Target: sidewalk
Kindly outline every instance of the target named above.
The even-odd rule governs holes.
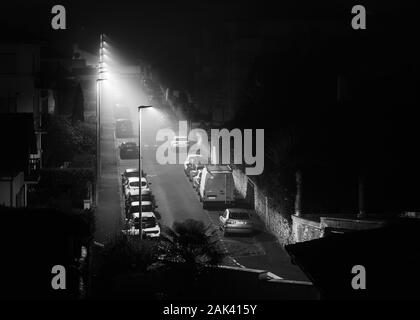
[[[98,206],[95,211],[95,241],[104,244],[108,240],[119,234],[122,224],[120,199],[118,178],[119,179],[116,159],[114,139],[114,130],[112,122],[107,122],[102,123],[101,142],[101,174],[99,178],[99,185]]]

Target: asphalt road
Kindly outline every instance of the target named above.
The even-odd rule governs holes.
[[[160,224],[171,227],[174,222],[189,219],[199,220],[217,229],[218,219],[220,211],[204,210],[198,197],[184,173],[182,164],[169,164],[161,165],[156,160],[156,149],[158,145],[156,141],[156,135],[159,129],[166,128],[177,129],[178,123],[168,111],[147,109],[142,111],[142,141],[143,169],[146,174],[158,206],[156,214]],[[96,216],[97,222],[96,241],[105,242],[120,232],[123,224],[123,217],[124,199],[121,189],[121,174],[126,168],[138,168],[138,159],[120,159],[118,149],[119,144],[124,141],[138,141],[138,136],[128,139],[117,139],[114,135],[115,120],[113,116],[112,110],[104,110],[101,115],[102,119],[101,156],[102,170],[99,193],[99,204]],[[298,267],[291,264],[289,257],[282,247],[276,243],[275,239],[266,232],[262,232],[252,236],[237,236],[225,237],[219,232],[222,245],[228,256],[225,262],[226,265],[268,270],[280,277],[290,280],[308,280]],[[134,132],[137,133],[138,113],[134,107],[131,111],[131,118],[134,125]]]

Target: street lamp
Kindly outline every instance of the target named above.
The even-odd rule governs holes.
[[[142,190],[141,186],[142,170],[142,166],[141,145],[141,110],[143,109],[150,108],[153,106],[138,106],[138,120],[139,124],[138,125],[139,145],[138,153],[139,159],[139,231],[140,239],[144,238],[143,237],[142,232]]]
[[[98,77],[96,81],[97,86],[96,87],[96,93],[97,97],[96,106],[96,186],[95,190],[96,200],[96,205],[98,205],[98,198],[99,194],[98,190],[99,186],[99,178],[101,174],[100,150],[100,116],[101,94],[101,81],[105,80],[107,79],[101,78],[101,74],[105,73],[103,65],[103,34],[101,34],[100,37],[99,61],[98,68]]]

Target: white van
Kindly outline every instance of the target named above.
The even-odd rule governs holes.
[[[227,165],[206,165],[202,171],[199,192],[199,196],[204,208],[208,207],[209,205],[230,206],[234,204],[235,200],[235,187],[231,168]]]

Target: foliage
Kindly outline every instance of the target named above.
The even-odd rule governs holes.
[[[53,115],[50,117],[48,133],[46,136],[45,161],[46,166],[60,166],[63,162],[72,160],[74,155],[82,153],[87,154],[94,154],[96,150],[96,135],[94,126],[92,124],[88,124],[81,122],[76,122],[73,126],[71,123],[65,116]]]
[[[163,252],[167,260],[181,262],[195,269],[205,265],[216,265],[223,261],[225,256],[220,247],[220,242],[215,229],[208,225],[207,226],[201,221],[190,219],[188,219],[183,222],[175,222],[172,229],[166,228],[162,233],[161,248],[164,248]]]
[[[150,265],[157,261],[156,243],[148,240],[139,241],[139,238],[135,237],[130,237],[125,235],[121,235],[106,244],[102,251],[100,259],[100,266],[99,275],[109,277],[124,273],[134,272],[138,271],[145,272]]]
[[[97,260],[97,270],[94,290],[96,295],[108,296],[117,293],[112,290],[124,290],[119,283],[119,279],[139,279],[146,286],[149,297],[177,297],[198,296],[202,282],[206,276],[206,266],[219,264],[224,259],[224,254],[218,245],[215,230],[211,231],[203,222],[190,219],[180,223],[174,223],[173,229],[163,228],[162,237],[156,241],[144,239],[140,241],[139,237],[129,237],[122,235],[107,243],[101,252]],[[138,292],[142,292],[143,288],[137,288]]]
[[[54,206],[54,204],[61,195],[69,193],[70,198],[72,202],[72,207],[81,207],[83,203],[83,200],[87,198],[87,185],[94,182],[94,171],[91,169],[81,168],[83,169],[73,168],[61,169],[55,168],[53,169],[45,169],[41,170],[41,177],[36,190],[36,196],[38,204],[48,204]]]

